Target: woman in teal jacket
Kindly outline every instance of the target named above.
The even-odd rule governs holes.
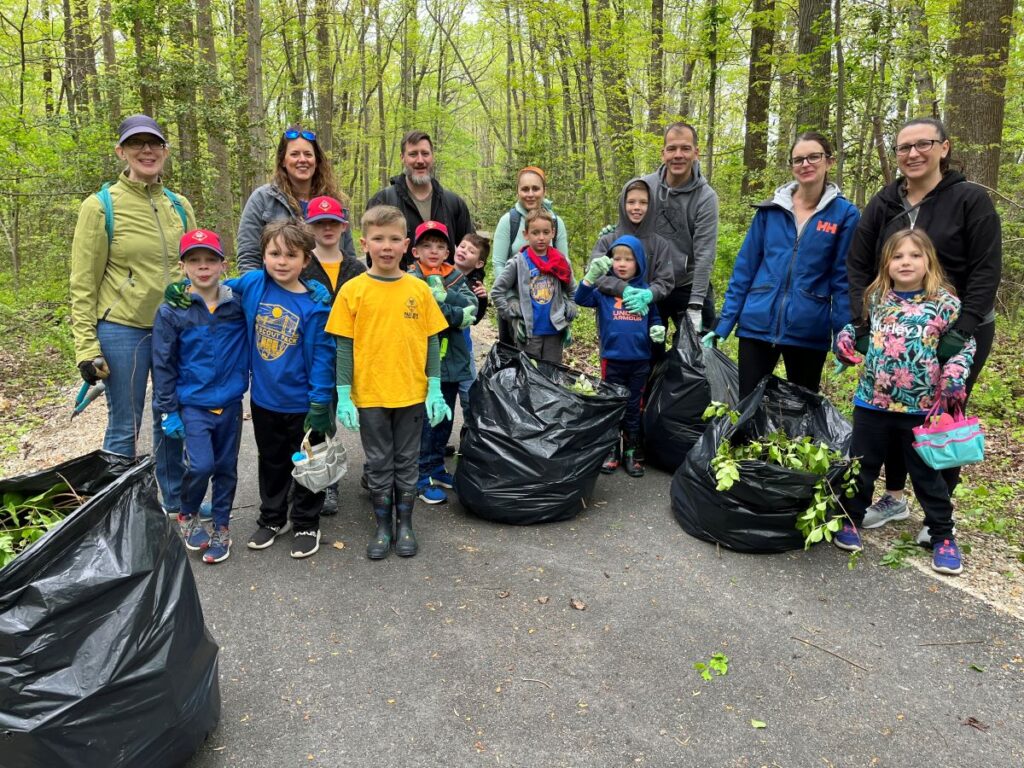
[[[773,199],[756,205],[757,211],[735,263],[717,327],[703,338],[706,347],[735,331],[739,339],[739,386],[741,398],[753,391],[760,379],[773,371],[781,355],[785,363],[788,380],[815,391],[819,390],[822,369],[833,338],[851,319],[845,258],[860,216],[856,207],[842,196],[838,188],[827,180],[827,173],[835,162],[829,140],[815,131],[800,134],[789,151],[794,181],[777,188]]]

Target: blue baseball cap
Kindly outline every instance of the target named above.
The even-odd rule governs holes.
[[[157,122],[152,118],[143,114],[137,114],[125,118],[121,123],[118,129],[119,138],[118,145],[123,144],[126,139],[137,134],[150,134],[155,136],[165,143],[167,142],[166,138]]]

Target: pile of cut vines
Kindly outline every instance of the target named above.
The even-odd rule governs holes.
[[[66,515],[83,504],[86,499],[76,494],[65,482],[59,482],[41,493],[28,496],[15,492],[4,492],[0,514],[0,569],[6,566],[52,528],[62,522]]]

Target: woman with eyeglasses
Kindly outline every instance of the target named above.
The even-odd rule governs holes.
[[[1001,276],[1001,221],[985,188],[966,180],[963,174],[950,168],[951,143],[942,122],[934,118],[917,118],[906,123],[898,132],[893,150],[901,176],[883,188],[868,202],[854,238],[847,262],[857,350],[864,354],[870,342],[869,323],[862,310],[864,290],[876,277],[883,244],[894,232],[907,228],[923,228],[935,246],[939,261],[961,304],[961,313],[953,328],[939,340],[938,356],[941,363],[958,353],[973,335],[977,347],[966,385],[968,398],[992,348],[995,332],[995,299]],[[863,527],[874,528],[910,516],[904,492],[907,472],[898,445],[885,457],[886,493],[867,509]],[[951,491],[959,481],[959,468],[942,472]],[[925,529],[917,539],[922,542],[930,540]]]
[[[790,164],[793,180],[777,188],[772,199],[756,205],[754,218],[734,265],[717,327],[703,337],[704,346],[711,346],[717,338],[725,338],[735,329],[739,342],[738,360],[740,397],[750,394],[764,376],[771,373],[782,356],[788,380],[818,392],[823,367],[834,336],[851,320],[845,258],[860,215],[856,207],[843,197],[838,187],[827,179],[835,160],[829,139],[817,132],[800,133],[790,150]]]
[[[242,212],[237,235],[237,260],[239,272],[245,272],[262,267],[261,236],[265,225],[278,219],[291,219],[300,223],[305,219],[309,200],[322,195],[338,199],[347,208],[347,198],[339,193],[331,169],[313,131],[307,130],[299,125],[292,125],[285,130],[279,140],[276,152],[275,170],[269,182],[257,188],[250,196]],[[342,236],[341,249],[347,258],[355,258],[354,243],[350,232],[346,231]]]
[[[152,357],[152,325],[166,285],[178,278],[178,246],[183,233],[197,228],[190,202],[163,186],[162,174],[170,151],[162,128],[149,116],[140,114],[127,117],[119,126],[115,154],[126,166],[115,182],[82,201],[72,245],[70,281],[71,315],[76,361],[83,379],[90,386],[104,380],[108,411],[103,447],[107,452],[135,457]],[[163,436],[158,411],[154,407],[153,438],[156,461],[156,475],[165,511],[178,514],[183,468],[183,442]]]

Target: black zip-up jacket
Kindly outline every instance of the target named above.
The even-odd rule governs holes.
[[[449,248],[448,263],[454,263],[454,248],[466,234],[476,232],[466,203],[455,193],[444,189],[435,178],[432,182],[431,220],[442,222],[447,227],[451,242]],[[423,220],[409,190],[403,173],[390,178],[391,186],[384,188],[374,195],[366,205],[367,209],[383,204],[392,205],[403,211],[407,224],[407,234],[410,244],[401,262],[401,271],[406,271],[413,262],[412,245],[415,229]]]
[[[1002,264],[1000,219],[985,188],[967,181],[958,171],[947,171],[940,182],[916,207],[918,213],[914,228],[924,230],[934,243],[939,259],[962,304],[961,313],[954,327],[966,337],[972,336],[975,329],[993,310]],[[847,257],[847,266],[852,314],[858,330],[865,328],[868,321],[863,312],[863,293],[877,275],[884,242],[897,231],[911,226],[899,190],[905,180],[898,178],[878,192],[864,209]]]
[[[337,285],[333,286],[330,279],[314,253],[309,264],[304,268],[300,276],[304,280],[315,280],[321,283],[327,290],[331,292],[332,298],[336,297],[342,286],[349,280],[366,271],[366,267],[360,260],[346,255],[342,260],[338,275]]]
[[[479,267],[465,274],[465,279],[471,290],[478,284],[483,284],[485,273],[484,267]],[[480,323],[484,317],[488,306],[489,301],[486,293],[484,297],[477,296],[478,306],[477,318],[473,324],[475,325]]]

